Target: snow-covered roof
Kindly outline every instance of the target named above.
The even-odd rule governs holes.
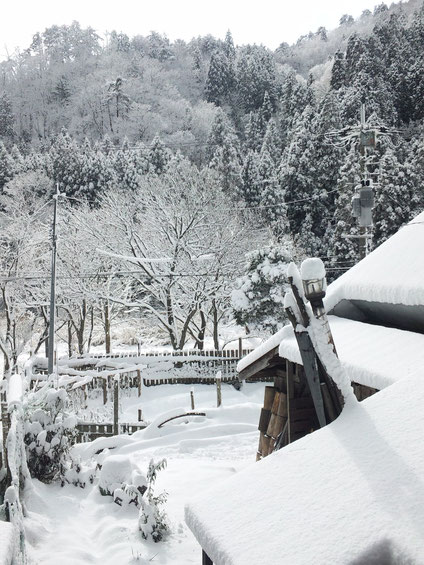
[[[289,332],[290,328],[287,326],[285,326],[260,345],[247,355],[241,359],[237,365],[237,371],[240,372],[247,367],[267,353],[279,346],[282,340]]]
[[[424,335],[416,333],[346,319],[335,316],[329,316],[328,318],[339,358],[351,381],[381,390],[399,380],[409,376],[416,375],[424,379]],[[287,326],[284,338],[281,342],[279,348],[279,355],[295,363],[302,364],[299,350],[292,328]]]
[[[262,563],[301,565],[336,563],[340,565],[366,563],[422,563],[424,542],[424,484],[422,478],[424,458],[424,380],[415,376],[404,379],[365,401],[346,408],[336,421],[261,460],[193,499],[186,508],[186,521],[202,547],[216,565],[258,565]]]
[[[329,286],[325,302],[326,309],[329,313],[342,299],[395,304],[400,304],[410,306],[424,305],[424,211],[416,217],[357,264],[346,272]]]
[[[385,305],[388,316],[383,323],[413,329],[421,328],[424,312],[424,211],[329,286],[324,301],[327,312],[334,310],[340,316],[345,316],[346,308],[337,311],[336,307],[345,301],[370,303],[371,311],[376,302]],[[402,331],[338,318],[330,317],[336,345],[343,365],[345,365],[353,381],[377,388],[383,388],[406,374],[414,373],[419,370],[419,364],[423,359],[418,350],[423,347],[423,337],[410,331]],[[297,363],[301,363],[300,357],[291,326],[284,327],[238,363],[237,370],[241,372],[281,343],[279,355]],[[403,310],[391,311],[387,309],[387,305],[400,305]],[[384,318],[384,307],[376,315]],[[408,307],[415,307],[417,319]],[[411,323],[399,323],[399,316]],[[408,368],[405,372],[405,362]]]

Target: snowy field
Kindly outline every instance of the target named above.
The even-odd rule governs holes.
[[[158,421],[161,414],[190,410],[190,391],[193,387],[197,411],[205,412],[206,416],[176,420],[159,429],[155,424],[131,436],[121,436],[118,442],[114,439],[100,439],[93,443],[74,446],[73,455],[81,458],[82,464],[94,470],[97,458],[95,451],[106,444],[122,444],[109,452],[129,458],[132,463],[146,472],[150,460],[167,459],[167,468],[159,472],[155,492],[167,491],[169,495],[166,505],[171,531],[163,542],[143,541],[138,528],[138,510],[133,505],[120,507],[109,497],[101,496],[98,487],[98,470],[94,483],[83,489],[73,486],[45,485],[35,480],[26,500],[28,515],[25,522],[29,562],[35,564],[146,564],[151,563],[180,565],[201,563],[201,549],[184,522],[184,505],[194,493],[198,493],[250,465],[254,465],[258,439],[257,427],[265,383],[244,384],[242,391],[237,391],[230,385],[222,385],[223,406],[216,408],[216,390],[214,386],[202,385],[166,385],[144,388],[140,399],[135,397],[123,399],[122,421],[135,421],[138,408],[142,408],[144,417],[150,421]]]

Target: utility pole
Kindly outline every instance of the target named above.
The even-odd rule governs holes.
[[[368,230],[373,224],[372,211],[374,204],[374,195],[371,177],[367,168],[368,149],[374,149],[376,142],[376,129],[366,127],[365,100],[364,96],[361,101],[360,114],[359,140],[360,156],[361,184],[355,188],[356,192],[352,200],[353,216],[358,218],[359,228],[360,233],[358,237],[359,243],[359,258],[362,259],[368,254],[369,246],[369,241],[371,236]]]
[[[56,268],[57,246],[57,235],[56,231],[57,225],[57,211],[59,192],[59,185],[58,183],[56,193],[53,197],[54,204],[54,208],[52,232],[52,248],[51,271],[50,305],[49,333],[48,344],[48,374],[51,375],[54,369],[55,334],[56,301]]]

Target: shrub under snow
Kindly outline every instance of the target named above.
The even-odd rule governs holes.
[[[69,450],[72,440],[76,433],[76,418],[66,413],[67,392],[63,389],[56,390],[46,386],[36,392],[29,394],[24,405],[25,429],[25,441],[28,467],[31,475],[43,482],[50,482],[56,479],[64,477],[65,467],[65,458]]]
[[[101,458],[102,462],[99,480],[99,490],[103,496],[112,496],[115,503],[121,506],[133,504],[139,509],[139,528],[144,539],[152,539],[156,542],[160,541],[168,530],[168,526],[165,512],[161,507],[166,501],[168,495],[164,492],[155,496],[154,485],[159,471],[166,467],[166,459],[161,460],[157,463],[150,461],[146,477],[129,457],[122,455],[111,455]]]

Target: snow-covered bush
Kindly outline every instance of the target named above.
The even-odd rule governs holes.
[[[75,459],[70,455],[64,462],[63,466],[62,483],[62,487],[66,483],[72,484],[81,488],[85,488],[88,483],[92,484],[94,480],[95,473],[92,467],[88,466],[82,464],[80,460]]]
[[[121,505],[124,498],[126,502],[128,498],[121,495],[124,492],[130,495],[134,489],[134,497],[142,496],[147,489],[147,480],[145,476],[128,456],[120,455],[110,455],[104,459],[101,464],[101,468],[98,487],[102,496],[112,496],[117,503]],[[137,507],[139,506],[138,499],[134,501]],[[132,498],[128,503],[133,502]]]
[[[156,496],[154,493],[154,486],[158,472],[166,467],[166,458],[156,463],[152,460],[150,461],[147,476],[147,491],[145,497],[141,498],[141,506],[139,514],[139,528],[144,539],[152,538],[155,543],[161,541],[168,530],[168,526],[166,514],[161,508],[167,499],[167,493],[163,492]]]
[[[139,509],[139,528],[144,539],[152,539],[156,542],[160,541],[168,530],[168,526],[165,512],[161,509],[167,498],[167,493],[164,492],[156,496],[154,492],[154,487],[158,472],[166,467],[166,459],[161,460],[157,464],[151,459],[146,477],[128,456],[120,455],[107,455],[100,464],[101,468],[98,486],[101,494],[105,496],[112,496],[115,503],[121,506],[133,504]]]
[[[285,319],[284,309],[283,305],[285,292],[288,286],[287,275],[288,264],[293,260],[293,247],[287,243],[271,245],[248,254],[248,261],[245,274],[237,280],[236,287],[231,294],[232,307],[237,324],[256,327],[274,332]]]
[[[66,412],[67,394],[64,389],[57,390],[46,385],[41,390],[29,394],[24,405],[25,429],[25,441],[28,466],[31,476],[45,482],[50,482],[56,479],[63,478],[66,470],[65,459],[76,433],[76,418]]]

